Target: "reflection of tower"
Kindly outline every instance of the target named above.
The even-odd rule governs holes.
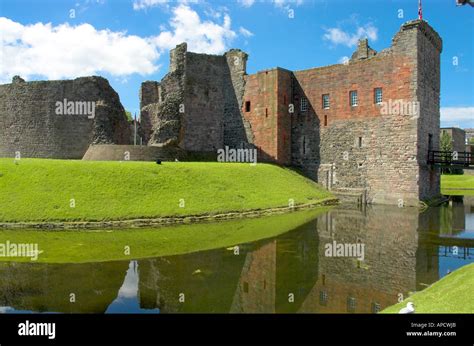
[[[331,211],[329,221],[323,217],[318,220],[318,231],[320,236],[319,251],[319,276],[316,284],[301,307],[300,312],[375,312],[397,302],[399,293],[405,297],[409,291],[415,290],[417,277],[416,272],[416,253],[418,245],[418,209],[407,208],[401,209],[384,206],[373,206],[364,211],[344,209]],[[364,261],[359,261],[355,258],[341,257],[325,257],[325,244],[334,242],[345,244],[354,244],[360,241],[364,246]],[[331,224],[337,225],[333,231]]]
[[[316,229],[316,221],[312,220],[290,232],[286,233],[248,253],[240,277],[234,296],[231,312],[247,312],[251,313],[268,312],[296,312],[313,286],[317,277],[318,263],[318,237]]]
[[[231,312],[256,312],[266,313],[275,312],[276,268],[276,240],[273,240],[268,243],[263,245],[259,248],[247,254],[237,288],[234,295]]]

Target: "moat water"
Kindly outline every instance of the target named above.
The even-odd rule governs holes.
[[[394,304],[411,293],[425,288],[451,272],[474,261],[474,197],[454,197],[451,203],[419,213],[417,209],[380,206],[373,206],[362,209],[338,207],[308,222],[277,237],[239,245],[238,248],[224,248],[181,255],[126,261],[78,264],[55,264],[0,262],[0,313],[72,313],[323,313],[372,313]],[[363,244],[363,261],[346,252],[341,256],[328,256],[327,244]],[[69,292],[75,292],[75,303],[70,303]]]

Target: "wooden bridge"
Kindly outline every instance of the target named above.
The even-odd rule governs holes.
[[[441,167],[448,167],[464,169],[474,169],[474,157],[473,153],[469,152],[462,152],[438,151],[429,151],[427,163],[430,165]]]

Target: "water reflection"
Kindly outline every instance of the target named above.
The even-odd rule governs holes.
[[[238,245],[238,255],[233,248],[207,251],[183,255],[133,261],[82,264],[0,263],[0,312],[37,312],[150,313],[219,312],[254,313],[311,312],[322,313],[345,312],[375,312],[397,302],[398,298],[416,290],[421,290],[457,268],[474,261],[474,197],[453,199],[452,204],[418,213],[417,209],[376,206],[363,209],[335,209],[281,236],[252,243]],[[364,262],[354,258],[325,256],[325,244],[334,242],[341,243],[360,243],[366,245]]]

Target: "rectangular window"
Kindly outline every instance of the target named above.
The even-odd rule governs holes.
[[[357,91],[350,91],[350,106],[353,107],[357,106],[358,104],[358,98]]]
[[[347,312],[355,312],[356,310],[356,299],[353,297],[348,297],[347,300]]]
[[[308,101],[306,97],[302,97],[300,103],[300,108],[302,112],[306,112],[308,109]]]
[[[323,95],[322,96],[322,103],[323,109],[329,109],[330,107],[329,94],[325,94]]]
[[[320,291],[319,304],[323,306],[326,306],[328,301],[328,296],[327,291]]]
[[[250,112],[251,106],[251,105],[250,101],[246,101],[245,104],[245,112]]]
[[[361,148],[362,148],[362,137],[358,137],[358,147]]]
[[[324,115],[324,126],[327,126],[327,122],[328,124],[327,119],[327,115]]]
[[[374,103],[377,104],[381,104],[383,100],[382,93],[382,88],[375,88],[374,91]]]

